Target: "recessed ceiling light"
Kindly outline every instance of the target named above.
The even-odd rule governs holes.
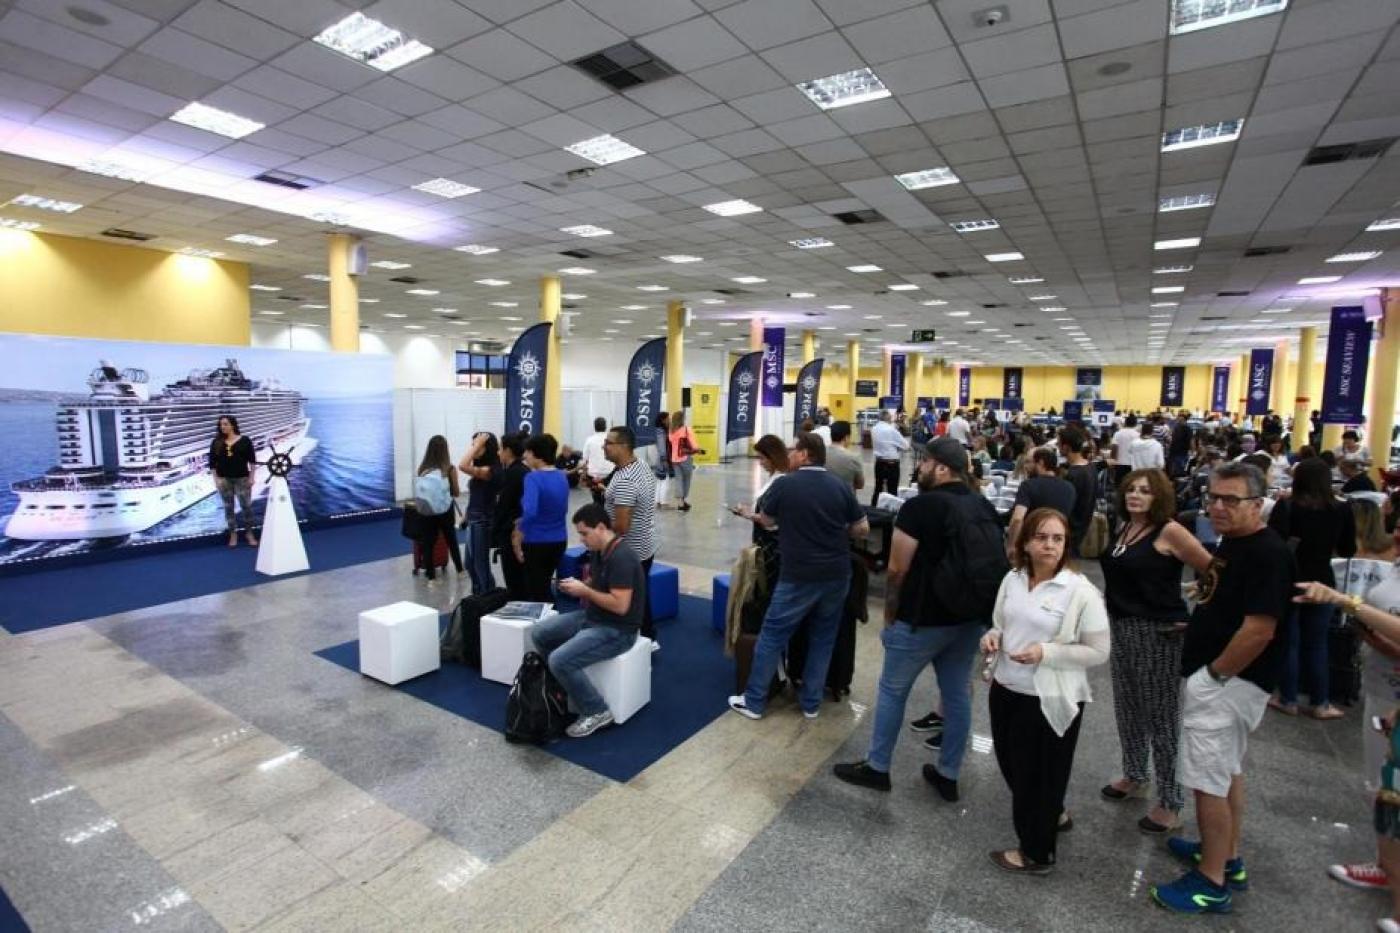
[[[510,281],[493,278],[485,278],[480,280],[475,280],[475,284],[491,287],[499,287],[508,286],[512,283]]]
[[[318,273],[312,273],[301,276],[305,279],[321,282],[329,282],[331,278],[327,275]]]
[[[681,254],[675,254],[658,257],[664,261],[676,264],[683,264],[703,261],[703,257]]]
[[[1148,306],[1154,308],[1171,307],[1175,307],[1179,306],[1179,302],[1173,301],[1160,301],[1158,302],[1153,302]]]
[[[737,326],[738,322],[734,321],[720,321],[718,326],[730,327]]]
[[[357,12],[347,16],[314,37],[313,41],[323,46],[383,72],[387,72],[428,55],[435,51],[432,47],[406,36],[402,32]]]
[[[434,296],[440,294],[439,290],[419,288],[405,290],[407,294],[422,296]]]
[[[625,325],[634,323],[632,319],[613,319],[611,323]]]
[[[1322,284],[1330,284],[1341,280],[1342,276],[1313,276],[1311,277],[1305,277],[1298,280],[1297,284],[1309,285]]]
[[[1261,314],[1279,314],[1290,313],[1294,310],[1291,308],[1275,308],[1271,309],[1265,309],[1260,311]]]
[[[917,190],[961,183],[959,179],[948,166],[900,174],[893,177],[908,190]]]
[[[1193,194],[1171,197],[1164,197],[1159,199],[1158,212],[1172,212],[1210,207],[1216,203],[1216,196],[1212,194]]]
[[[502,315],[504,316],[499,316],[499,320],[506,321],[517,322],[523,320],[517,316],[506,316]]]
[[[261,284],[252,284],[249,286],[250,290],[269,292],[279,291],[283,289],[278,286],[272,286]]]
[[[573,301],[583,300],[589,297],[585,294],[577,293],[564,293],[561,295],[561,299]]]
[[[868,320],[880,320],[883,316],[879,314],[867,314],[863,317]]]
[[[800,249],[815,249],[833,246],[835,244],[828,239],[820,237],[815,237],[811,238],[803,238],[789,241],[789,244]]]
[[[1179,128],[1163,134],[1161,141],[1161,151],[1167,152],[1231,142],[1239,138],[1244,124],[1244,118]]]
[[[1158,286],[1151,289],[1152,294],[1174,294],[1184,292],[1185,286]]]
[[[1043,306],[1039,309],[1044,312],[1055,313],[1062,312],[1068,309],[1063,306]]]
[[[645,305],[633,304],[629,305],[620,306],[620,310],[631,311],[637,311],[646,310],[647,306]]]
[[[265,124],[225,111],[196,102],[191,102],[172,115],[170,120],[231,138],[238,139],[264,128]]]
[[[235,234],[225,238],[227,241],[247,245],[262,247],[274,244],[279,241],[274,238],[265,237],[248,234]]]
[[[1059,296],[1051,294],[1042,294],[1040,295],[1034,295],[1028,296],[1028,300],[1035,301],[1047,301],[1054,300]]]
[[[1329,263],[1337,263],[1360,262],[1368,261],[1376,258],[1383,254],[1381,251],[1359,251],[1355,252],[1341,253],[1327,258],[1325,261]]]
[[[210,259],[222,257],[224,253],[217,251],[208,249],[191,247],[183,247],[177,251],[183,255]]]
[[[947,300],[937,299],[930,299],[920,302],[921,305],[930,307],[941,306],[948,304]]]
[[[63,213],[71,213],[81,209],[84,205],[78,202],[59,200],[32,194],[19,194],[8,203],[16,206],[29,207]]]
[[[384,317],[394,319],[401,319],[408,316],[402,313],[386,312],[383,315]]]
[[[1170,313],[1162,313],[1160,314],[1150,314],[1148,319],[1170,319],[1174,316]]]
[[[846,304],[835,304],[826,306],[828,310],[850,310],[853,306]]]
[[[596,270],[585,267],[567,267],[559,270],[560,274],[571,275],[590,275],[595,274]]]
[[[1289,0],[1230,0],[1226,3],[1219,0],[1172,0],[1170,34],[1177,35],[1283,11],[1287,6]]]
[[[737,216],[762,211],[762,208],[743,199],[736,199],[705,205],[704,209],[720,216]]]
[[[499,248],[476,244],[465,244],[452,248],[456,251],[459,251],[474,255],[486,255],[499,252]]]
[[[493,307],[510,308],[518,307],[518,302],[510,301],[493,301],[488,303]]]
[[[613,235],[613,231],[590,224],[583,224],[560,228],[560,232],[587,238]]]
[[[918,285],[910,283],[896,283],[888,286],[888,290],[897,292],[902,291],[910,291],[919,289]]]
[[[796,292],[790,292],[787,297],[795,299],[811,298],[815,297],[815,293],[801,291]]]
[[[1043,277],[1029,276],[1008,277],[1008,283],[1015,285],[1035,284],[1044,282]]]
[[[946,315],[952,317],[968,317],[971,313],[968,311],[951,311],[949,312],[945,312]]]
[[[425,325],[413,324],[408,324],[403,326],[406,329],[421,330],[425,329]]]
[[[607,165],[646,154],[644,151],[613,136],[605,134],[565,146],[566,150],[599,165]]]
[[[75,166],[78,170],[107,177],[136,182],[144,181],[154,173],[155,166],[148,163],[139,163],[124,153],[111,153],[104,156],[87,160]]]
[[[442,307],[432,308],[433,313],[446,314],[458,313],[458,308]]]
[[[882,271],[882,267],[872,264],[861,264],[846,267],[848,271],[856,273],[868,273]]]
[[[1001,253],[988,254],[983,257],[990,262],[1017,261],[1025,259],[1021,252],[1007,252]]]
[[[358,299],[358,302],[362,304],[368,304],[379,303],[380,299],[376,298],[362,298],[364,297]]]
[[[314,310],[324,310],[328,308],[327,304],[313,303],[306,303],[298,306],[303,309]]]
[[[1390,217],[1376,220],[1370,224],[1364,229],[1368,232],[1377,232],[1395,230],[1400,229],[1400,217]]]
[[[957,232],[962,233],[967,233],[998,229],[1000,228],[999,222],[993,219],[985,219],[983,220],[974,220],[953,222],[949,225]]]
[[[669,287],[655,284],[649,284],[647,285],[637,286],[636,289],[648,292],[660,292],[669,291]]]
[[[371,266],[390,270],[397,270],[411,268],[411,264],[409,263],[387,260],[380,260],[369,263]]]
[[[280,310],[259,310],[257,313],[261,315],[276,316],[280,316],[286,313]]]
[[[1158,240],[1154,244],[1154,250],[1170,250],[1190,248],[1194,248],[1200,244],[1202,238],[1196,237],[1190,237],[1188,238],[1182,238]]]
[[[1189,273],[1194,269],[1193,265],[1187,264],[1185,265],[1178,265],[1157,267],[1153,269],[1153,274],[1170,274]]]
[[[413,189],[438,196],[447,199],[454,199],[480,192],[479,188],[445,178],[439,177],[413,185]]]
[[[746,276],[733,277],[732,281],[741,284],[759,284],[768,281],[764,278],[755,276],[748,275]]]
[[[799,83],[796,87],[823,110],[829,110],[861,103],[890,97],[891,93],[869,67]]]

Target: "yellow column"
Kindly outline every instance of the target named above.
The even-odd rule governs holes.
[[[802,330],[802,365],[812,362],[816,357],[815,344],[815,332],[812,330]]]
[[[847,391],[854,397],[856,396],[856,384],[859,377],[860,365],[860,345],[858,340],[850,340],[847,345],[849,376],[849,383]]]
[[[893,351],[887,347],[882,347],[882,363],[880,395],[887,396],[891,394],[893,390],[892,369],[892,361]]]
[[[558,321],[561,309],[561,291],[559,278],[555,276],[544,276],[540,282],[540,321],[552,324],[547,344],[546,379],[544,400],[545,413],[542,430],[559,440],[562,428],[561,368],[562,362]]]
[[[750,322],[750,351],[760,351],[764,349],[763,331],[764,325],[761,318],[753,318]]]
[[[912,353],[910,357],[912,377],[911,387],[908,391],[910,402],[906,407],[911,413],[916,410],[917,400],[922,394],[922,386],[924,363],[924,355],[920,353]]]
[[[1270,393],[1270,407],[1277,414],[1281,415],[1286,408],[1286,373],[1289,349],[1288,341],[1280,341],[1274,348],[1274,366],[1271,380]]]
[[[1317,332],[1314,326],[1302,327],[1299,333],[1299,352],[1296,373],[1291,448],[1295,452],[1306,444],[1311,428],[1310,416],[1313,408],[1313,374]]]
[[[678,300],[668,302],[667,311],[667,337],[665,367],[665,403],[668,409],[674,411],[682,409],[684,378],[683,364],[684,356],[684,337],[686,309],[684,303]]]
[[[1250,363],[1251,355],[1248,351],[1241,356],[1240,371],[1241,375],[1237,399],[1238,405],[1235,421],[1236,425],[1245,417],[1247,408],[1250,376]]]
[[[1400,371],[1400,289],[1389,288],[1381,290],[1382,320],[1378,322],[1379,338],[1374,344],[1375,352],[1371,367],[1372,379],[1370,403],[1366,434],[1376,479],[1379,487],[1379,471],[1386,469],[1390,460],[1390,440],[1395,424],[1395,415],[1398,371]]]
[[[351,250],[359,243],[359,237],[344,233],[333,233],[328,235],[328,263],[330,315],[330,341],[332,351],[358,353],[360,348],[358,279],[349,274],[349,261]]]

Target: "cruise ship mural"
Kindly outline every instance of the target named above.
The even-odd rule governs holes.
[[[233,415],[254,445],[258,462],[265,462],[273,450],[290,453],[299,467],[289,479],[300,518],[312,520],[389,507],[393,500],[392,361],[385,357],[250,348],[208,347],[0,334],[0,538],[0,564],[222,532],[225,518],[206,459],[220,415]],[[265,505],[266,469],[255,472],[254,511],[259,517]]]

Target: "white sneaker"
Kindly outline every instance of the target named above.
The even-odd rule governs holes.
[[[1388,917],[1379,919],[1376,924],[1376,929],[1382,933],[1400,933],[1400,922]]]
[[[602,713],[582,717],[566,728],[566,733],[569,737],[576,738],[585,737],[614,722],[614,718],[610,710],[605,709]]]
[[[818,718],[820,714],[820,709],[812,711],[802,710],[803,717],[808,720],[814,720]]]
[[[746,705],[744,695],[733,695],[728,698],[728,703],[731,710],[747,718],[754,720],[758,720],[762,718],[762,713],[757,712],[750,710]]]

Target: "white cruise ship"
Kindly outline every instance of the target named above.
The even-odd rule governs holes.
[[[207,460],[218,417],[231,414],[253,443],[258,461],[265,461],[274,445],[283,452],[294,445],[293,459],[298,462],[317,445],[310,436],[304,396],[271,380],[255,382],[245,376],[233,358],[220,368],[195,372],[151,397],[144,370],[118,369],[106,360],[88,376],[89,397],[62,402],[55,413],[60,462],[42,476],[11,484],[20,501],[3,532],[10,538],[22,540],[74,540],[123,536],[144,531],[216,492]],[[265,467],[255,470],[255,494],[261,493],[266,479]]]

